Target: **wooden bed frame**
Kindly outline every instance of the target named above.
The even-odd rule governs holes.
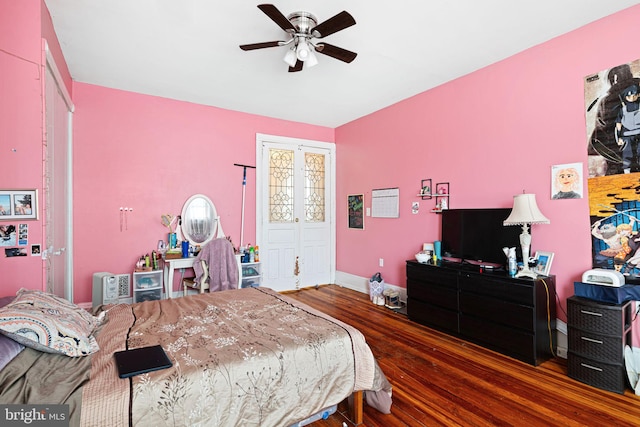
[[[360,425],[363,421],[363,391],[360,390],[353,393],[352,417],[355,425]]]

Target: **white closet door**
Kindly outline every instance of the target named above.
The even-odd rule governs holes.
[[[71,128],[73,107],[51,56],[45,46],[46,56],[45,108],[46,120],[46,145],[44,203],[46,256],[46,291],[73,301],[72,255],[72,223],[71,196],[72,192],[71,179]]]

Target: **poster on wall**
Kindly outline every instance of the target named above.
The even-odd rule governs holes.
[[[364,194],[359,194],[357,195],[348,195],[348,228],[359,229],[364,229]]]
[[[586,77],[584,85],[588,163],[588,187],[592,245],[593,267],[616,270],[634,279],[640,279],[640,191],[640,59],[629,63],[615,66]]]

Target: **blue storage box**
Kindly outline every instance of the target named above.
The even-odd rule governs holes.
[[[574,291],[576,296],[606,303],[620,304],[627,301],[640,301],[640,285],[627,284],[620,287],[616,287],[579,282],[574,282]]]

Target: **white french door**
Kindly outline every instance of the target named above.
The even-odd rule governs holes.
[[[335,145],[331,143],[257,134],[257,235],[263,271],[262,285],[278,291],[298,289],[321,284],[333,283],[335,276]]]

